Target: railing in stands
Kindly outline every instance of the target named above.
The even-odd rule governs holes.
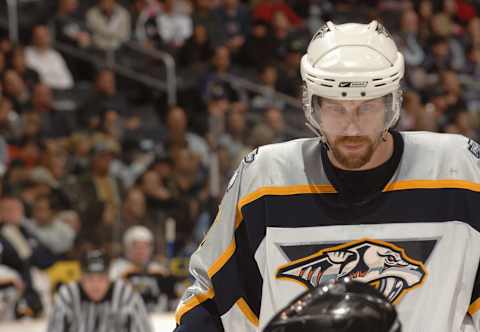
[[[170,54],[166,52],[155,49],[147,49],[143,47],[139,44],[135,42],[130,42],[126,43],[126,47],[133,49],[151,57],[155,59],[161,60],[165,64],[166,72],[166,87],[169,105],[175,105],[177,102],[177,87],[176,64],[174,58]]]
[[[241,89],[270,98],[270,100],[279,101],[285,105],[285,116],[288,128],[287,131],[292,137],[301,137],[310,136],[311,132],[306,127],[302,109],[303,109],[300,100],[289,95],[276,91],[265,85],[259,84],[233,74],[225,73],[221,73],[217,78],[226,82],[236,89]]]
[[[19,0],[7,0],[8,20],[8,24],[9,38],[11,41],[16,43],[18,41],[19,37],[18,24],[19,26],[18,15],[18,10],[17,1]]]
[[[144,73],[140,73],[127,66],[116,63],[116,56],[115,51],[104,52],[105,58],[99,61],[98,57],[93,56],[84,52],[80,52],[77,48],[66,44],[55,41],[55,47],[59,50],[69,55],[91,63],[104,65],[108,66],[117,73],[123,76],[160,91],[166,92],[168,105],[173,105],[177,103],[177,86],[175,62],[173,58],[169,53],[159,50],[147,50],[137,43],[130,41],[124,44],[124,46],[143,55],[152,59],[161,61],[164,65],[166,70],[166,76],[164,81]],[[19,41],[19,21],[18,4],[19,0],[7,0],[7,23],[0,19],[0,24],[8,28],[10,40],[15,43]]]
[[[104,58],[100,60],[99,58],[95,56],[82,51],[75,47],[62,43],[57,40],[54,46],[59,50],[69,55],[92,63],[101,64],[110,68],[120,75],[141,83],[147,86],[166,93],[168,106],[177,104],[177,86],[175,62],[172,56],[166,52],[158,50],[147,50],[137,43],[130,41],[124,44],[125,47],[148,57],[152,59],[161,61],[165,65],[166,73],[166,77],[165,81],[154,77],[148,74],[139,72],[126,65],[119,64],[116,60],[116,51],[112,51],[104,52]]]

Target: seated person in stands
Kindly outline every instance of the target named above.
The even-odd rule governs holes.
[[[48,27],[44,25],[37,25],[32,30],[32,45],[26,48],[25,53],[25,57],[27,66],[35,70],[39,73],[41,81],[53,89],[60,90],[67,90],[73,88],[74,83],[72,74],[65,61],[62,55],[52,47],[52,39]]]
[[[158,263],[152,260],[153,248],[153,234],[146,226],[131,226],[125,233],[123,242],[126,257],[117,259],[113,262],[110,271],[110,277],[114,280],[120,278],[127,279],[142,296],[149,312],[159,312],[173,310],[177,303],[178,295],[181,289],[175,290],[181,286],[175,277],[169,275],[168,270]]]
[[[37,236],[27,227],[28,220],[26,216],[23,202],[15,196],[2,196],[0,199],[0,239],[2,237],[10,243],[21,258],[28,266],[32,266],[41,269],[45,269],[53,265],[58,258],[49,248],[45,246]],[[0,264],[4,264],[1,259]]]
[[[13,236],[13,231],[6,234],[0,234],[0,321],[19,319],[25,317],[39,317],[43,311],[43,305],[39,294],[33,285],[29,261],[23,257],[25,249],[19,244],[8,238],[8,236]]]

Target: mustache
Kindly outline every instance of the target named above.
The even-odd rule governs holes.
[[[337,145],[339,143],[348,143],[352,144],[357,143],[370,143],[371,141],[369,137],[365,136],[345,136],[338,138],[336,141]]]

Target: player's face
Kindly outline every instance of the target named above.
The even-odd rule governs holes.
[[[365,101],[341,101],[322,98],[321,102],[318,99],[315,113],[317,120],[320,124],[329,144],[331,154],[341,167],[347,169],[359,169],[371,160],[379,144],[380,135],[384,129],[385,123],[385,110],[386,106],[383,98],[379,98]]]
[[[148,241],[133,241],[129,250],[129,257],[132,262],[137,265],[142,266],[148,263],[151,257],[153,246],[152,248],[152,243]]]
[[[108,274],[104,273],[90,273],[83,275],[81,281],[82,287],[90,299],[94,301],[98,301],[102,299],[106,293],[109,287],[110,283],[109,279]]]

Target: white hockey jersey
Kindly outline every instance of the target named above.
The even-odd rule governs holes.
[[[177,310],[177,331],[211,331],[246,332],[261,331],[274,314],[302,292],[330,279],[348,276],[375,286],[397,307],[404,332],[445,332],[480,331],[480,282],[477,271],[480,255],[480,148],[478,144],[462,136],[419,132],[403,132],[404,152],[396,171],[385,188],[367,203],[360,205],[345,205],[327,176],[318,139],[304,139],[261,147],[248,154],[231,180],[215,221],[203,242],[191,258],[190,269],[196,281],[185,293]]]

